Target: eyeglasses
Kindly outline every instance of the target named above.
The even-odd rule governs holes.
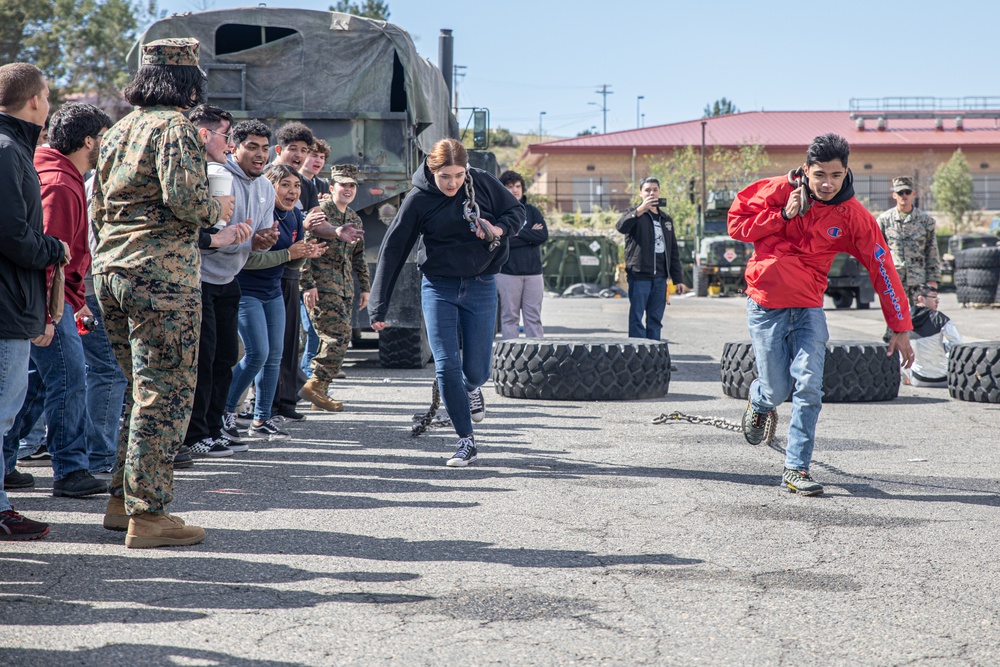
[[[208,132],[224,137],[227,143],[233,143],[233,137],[232,133],[226,134],[219,132],[206,128]]]
[[[908,196],[914,193],[913,192],[913,191],[909,189],[903,189],[905,190],[900,190],[895,193],[904,196]]]

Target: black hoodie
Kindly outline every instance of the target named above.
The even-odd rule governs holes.
[[[508,257],[509,238],[519,229],[525,217],[524,207],[494,176],[482,170],[470,167],[476,199],[481,211],[481,217],[504,230],[499,247],[490,253],[487,241],[478,239],[463,216],[464,188],[451,198],[439,190],[423,161],[411,179],[414,187],[406,196],[382,243],[368,306],[371,322],[384,321],[395,283],[410,252],[419,239],[417,258],[418,267],[424,275],[434,277],[465,278],[498,273]]]
[[[43,234],[43,213],[39,178],[33,163],[34,148],[42,128],[34,124],[0,112],[0,201],[4,205],[0,217],[0,340],[29,340],[44,333],[46,318],[46,268],[61,261],[64,251],[60,239]]]

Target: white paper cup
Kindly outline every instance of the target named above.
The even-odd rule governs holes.
[[[211,162],[208,166],[209,192],[210,196],[216,197],[225,196],[231,196],[233,191],[233,174],[226,169],[223,164]],[[215,226],[219,228],[224,227],[228,220],[220,220],[220,222]]]

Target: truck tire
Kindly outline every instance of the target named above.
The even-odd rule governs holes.
[[[1000,280],[1000,268],[964,268],[959,270],[963,275],[963,285],[971,287],[994,289]]]
[[[828,341],[823,378],[824,403],[889,401],[897,397],[900,383],[899,363],[897,357],[886,357],[887,344],[862,341]],[[748,399],[750,386],[757,375],[753,346],[748,342],[731,342],[724,346],[721,367],[723,394],[735,398]]]
[[[995,246],[991,247],[971,248],[959,251],[955,255],[955,269],[983,269],[1000,268],[1000,247]]]
[[[956,270],[955,278],[956,294],[957,299],[960,304],[990,304],[994,302],[997,292],[997,288],[982,287],[969,285],[966,278],[968,269]]]
[[[388,327],[379,333],[379,359],[381,367],[396,369],[422,369],[431,357],[430,349],[425,329],[422,325],[418,328]]]
[[[543,339],[521,339],[502,341],[495,346],[492,364],[492,377],[497,393],[506,397],[551,400],[630,400],[662,397],[668,392],[671,375],[669,345],[664,341],[625,338],[613,339],[582,339],[547,337]]]
[[[1000,341],[958,344],[953,347],[949,356],[947,381],[950,396],[959,400],[974,402],[1000,403]]]
[[[700,271],[699,267],[694,266],[692,279],[696,298],[697,297],[707,297],[709,290],[709,283],[708,276]]]
[[[851,290],[844,289],[835,291],[832,295],[835,308],[838,309],[849,309],[854,301],[854,296]]]

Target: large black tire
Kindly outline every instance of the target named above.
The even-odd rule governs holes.
[[[976,287],[969,285],[964,282],[960,283],[957,278],[968,270],[964,269],[956,273],[956,295],[957,299],[960,304],[989,304],[993,303],[996,296],[996,288],[980,287]]]
[[[548,337],[542,339],[520,339],[503,341],[495,345],[492,366],[492,377],[497,393],[506,397],[551,400],[628,400],[661,397],[668,392],[671,375],[669,347],[666,342],[631,338],[609,339],[580,339]]]
[[[844,289],[835,291],[832,296],[835,308],[838,309],[849,309],[854,301],[854,296],[852,291]]]
[[[950,352],[948,366],[948,387],[950,396],[963,401],[993,403],[1000,403],[1000,341],[969,343],[955,345]]]
[[[994,246],[993,247],[971,248],[959,251],[955,255],[955,269],[989,269],[1000,268],[1000,247]]]
[[[872,402],[892,400],[898,396],[900,380],[899,362],[897,356],[886,357],[887,345],[882,343],[855,341],[828,341],[827,346],[823,380],[824,402],[830,403],[847,402]],[[730,342],[724,346],[721,364],[721,373],[723,393],[728,396],[745,400],[749,394],[750,386],[757,375],[754,353],[750,342]]]
[[[416,328],[388,327],[379,333],[379,359],[381,367],[396,369],[418,369],[423,368],[431,357],[431,352],[424,327]]]
[[[967,268],[961,270],[965,275],[965,284],[971,287],[976,287],[994,289],[1000,279],[1000,268],[990,268],[986,269],[976,268]]]
[[[709,280],[707,275],[701,272],[699,267],[695,266],[693,269],[693,285],[696,297],[707,297],[709,292]]]

